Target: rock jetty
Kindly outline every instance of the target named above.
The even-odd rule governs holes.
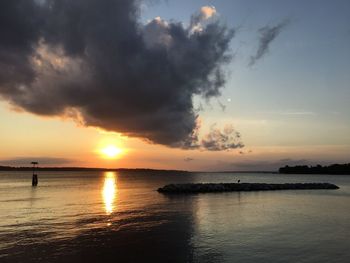
[[[156,190],[161,193],[178,194],[208,193],[211,192],[224,192],[247,191],[261,191],[284,190],[303,190],[326,189],[339,189],[339,187],[333,184],[327,183],[288,183],[280,184],[258,183],[196,183],[192,184],[169,184]]]

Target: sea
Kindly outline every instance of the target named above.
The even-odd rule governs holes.
[[[31,173],[26,171],[8,172],[0,171],[0,262],[198,262],[350,262],[350,175],[287,175],[268,173],[193,173],[138,170],[134,171],[101,172],[91,171],[38,171],[39,183],[37,187],[31,187]],[[238,182],[270,183],[311,182],[329,182],[340,186],[339,190],[300,190],[214,193],[183,195],[166,195],[156,192],[158,188],[170,183],[201,183]]]

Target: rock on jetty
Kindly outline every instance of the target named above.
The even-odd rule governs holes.
[[[221,192],[244,191],[260,191],[283,190],[302,190],[325,189],[339,189],[339,187],[333,184],[327,183],[288,183],[280,184],[258,183],[197,183],[193,184],[170,184],[156,190],[161,193],[182,194],[202,193],[215,192]]]

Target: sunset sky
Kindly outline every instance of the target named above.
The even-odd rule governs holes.
[[[39,0],[35,1],[4,1],[0,3],[0,131],[0,165],[26,166],[35,159],[43,166],[66,166],[176,169],[209,171],[220,170],[273,170],[285,165],[342,163],[349,162],[350,148],[350,2],[346,0],[322,1],[314,0],[302,1],[256,0],[186,1],[182,0],[154,1],[94,1],[52,1]]]

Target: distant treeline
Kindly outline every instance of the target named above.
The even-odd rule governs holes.
[[[287,165],[287,166],[279,168],[279,173],[288,174],[346,174],[350,175],[350,163],[346,164],[335,164],[327,166],[323,166],[319,165],[315,166],[309,166],[305,165],[293,166],[291,167]]]

